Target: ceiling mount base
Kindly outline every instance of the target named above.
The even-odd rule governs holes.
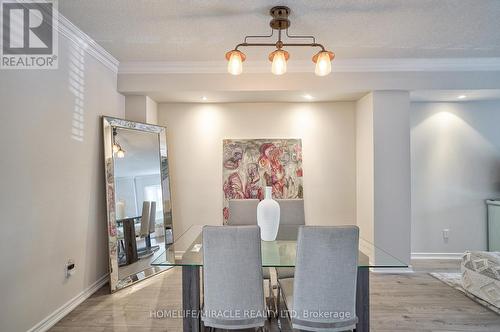
[[[270,25],[272,29],[279,30],[284,30],[288,29],[290,25],[290,21],[288,17],[290,13],[290,8],[285,6],[276,6],[270,9],[270,15],[274,18],[270,21]]]

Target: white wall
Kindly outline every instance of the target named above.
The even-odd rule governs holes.
[[[412,187],[412,252],[460,253],[466,250],[481,250],[486,248],[486,210],[484,200],[488,198],[500,197],[500,101],[485,102],[441,103],[413,103],[411,111]],[[445,242],[441,233],[445,228],[450,229],[449,240]]]
[[[0,74],[0,143],[1,149],[0,170],[0,209],[2,216],[2,234],[0,244],[0,290],[0,330],[12,332],[28,330],[105,275],[108,271],[108,255],[102,143],[101,115],[123,117],[124,100],[116,91],[116,74],[60,34],[59,43],[59,70],[2,70]],[[65,279],[65,264],[69,258],[76,260],[76,274],[69,279]]]
[[[361,237],[372,244],[369,248],[377,264],[386,264],[390,265],[410,262],[410,211],[411,207],[410,194],[410,137],[409,114],[409,93],[405,91],[374,91],[360,99],[356,104],[357,204],[357,223],[360,228]]]
[[[127,95],[125,98],[125,118],[132,121],[145,122],[146,118],[146,96],[140,95]]]
[[[410,108],[409,92],[405,91],[374,91],[373,96],[374,165],[374,242],[377,247],[389,253],[403,263],[410,264],[411,216],[411,183],[410,178],[411,174],[410,141],[410,122],[409,118]],[[387,259],[383,253],[377,262],[382,263]],[[389,263],[393,260],[389,259]]]
[[[137,198],[134,177],[130,176],[131,177],[115,177],[115,201],[117,205],[116,210],[116,218],[118,219],[140,215],[138,211],[142,206],[139,207],[137,203]],[[118,203],[123,203],[122,206],[124,206],[123,211],[124,215],[121,215],[121,209],[118,208]]]
[[[158,118],[158,106],[156,102],[148,96],[142,95],[127,95],[125,98],[125,118],[128,120],[140,122],[153,124],[157,124]]]
[[[157,124],[158,122],[158,105],[154,100],[147,96],[146,97],[146,122],[152,124]]]
[[[373,230],[374,226],[374,152],[373,129],[373,95],[369,93],[356,102],[356,194],[356,206],[357,224],[360,229],[360,237],[372,244],[374,240]]]
[[[159,104],[159,124],[167,127],[167,138],[169,150],[175,234],[179,234],[191,224],[222,224],[222,141],[226,138],[302,138],[304,179],[304,192],[306,215],[306,222],[310,224],[356,224],[355,203],[355,130],[354,103],[244,103],[240,104]]]

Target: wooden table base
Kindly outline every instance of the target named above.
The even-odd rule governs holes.
[[[364,268],[358,268],[357,277],[356,302],[356,314],[358,318],[358,323],[355,330],[357,332],[368,332],[370,329],[370,319],[369,286],[369,268],[362,267]]]
[[[200,291],[200,266],[182,266],[182,283],[183,293],[182,297],[183,315],[183,331],[196,332],[200,332],[201,328]]]
[[[134,219],[124,219],[123,222],[124,244],[126,257],[126,265],[131,264],[138,261],[136,238],[134,222]]]

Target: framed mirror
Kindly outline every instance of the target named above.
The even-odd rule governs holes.
[[[109,260],[110,274],[110,287],[112,292],[116,291],[168,269],[168,267],[153,267],[150,263],[162,253],[173,240],[172,206],[171,201],[168,156],[165,127],[108,117],[103,117],[104,152],[106,192]]]

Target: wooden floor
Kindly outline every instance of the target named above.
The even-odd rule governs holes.
[[[425,261],[419,260],[412,263],[416,273],[408,274],[371,274],[371,331],[413,331],[417,332],[444,331],[469,331],[480,332],[485,331],[500,332],[500,316],[477,304],[461,293],[428,275],[428,272],[458,271],[458,261]],[[112,295],[108,295],[108,288],[104,287],[79,306],[49,331],[86,331],[90,332],[105,331],[168,331],[176,332],[182,330],[182,318],[160,318],[161,315],[169,310],[181,310],[181,272],[179,268],[174,268],[137,285],[130,287]],[[277,324],[273,322],[270,331],[278,331]],[[283,331],[289,331],[287,324],[283,321]],[[156,318],[151,316],[156,314]]]

